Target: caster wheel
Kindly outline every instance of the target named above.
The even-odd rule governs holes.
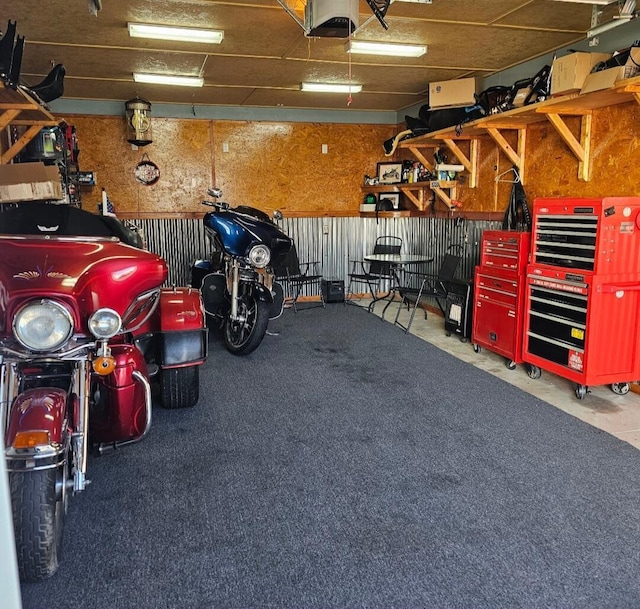
[[[577,385],[575,389],[575,394],[578,399],[583,400],[586,395],[588,390],[586,389],[588,388],[583,385]]]
[[[611,384],[611,390],[615,393],[619,395],[624,395],[628,393],[630,388],[630,387],[629,383],[615,383]]]
[[[508,370],[514,370],[516,367],[516,363],[512,360],[507,360],[505,363],[506,366]]]
[[[451,332],[445,332],[445,334],[448,338],[449,337],[451,336]]]
[[[530,378],[535,380],[541,377],[541,369],[538,367],[533,365],[529,365],[527,368],[527,373],[529,377]]]
[[[480,353],[482,349],[480,345],[477,344],[473,344],[473,349],[475,353]]]
[[[468,339],[464,337],[460,337],[460,342],[465,343],[466,343]]]

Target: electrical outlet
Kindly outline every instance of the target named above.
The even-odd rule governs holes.
[[[326,144],[322,144],[321,151],[322,149],[322,154],[328,154],[328,145]]]
[[[329,233],[329,226],[325,224],[324,226],[323,224],[323,234],[328,235]]]

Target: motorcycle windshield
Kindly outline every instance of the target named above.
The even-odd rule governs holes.
[[[113,309],[121,315],[138,295],[161,286],[166,279],[168,271],[165,261],[158,255],[126,245],[114,239],[102,238],[87,239],[68,237],[14,237],[0,234],[0,308],[4,318],[11,318],[12,308],[30,298],[61,298],[73,304],[78,316],[77,324],[98,308],[107,307]]]
[[[205,215],[204,222],[205,226],[216,232],[223,247],[231,255],[241,257],[247,256],[251,248],[256,244],[263,243],[269,246],[271,250],[272,261],[289,251],[291,244],[291,239],[274,224],[265,222],[251,216],[230,211],[212,212]]]

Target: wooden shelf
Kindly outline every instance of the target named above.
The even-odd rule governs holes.
[[[404,194],[419,211],[423,211],[428,207],[431,197],[427,196],[427,191],[433,192],[451,209],[455,208],[456,189],[458,184],[456,181],[436,181],[422,181],[410,183],[381,184],[361,187],[363,192],[398,192]]]
[[[422,150],[446,144],[470,174],[469,187],[473,188],[477,185],[478,137],[489,135],[514,165],[518,167],[521,181],[525,182],[526,133],[528,126],[548,121],[556,130],[578,162],[578,179],[588,181],[591,175],[592,125],[594,110],[631,101],[640,102],[640,76],[616,82],[612,88],[580,95],[574,94],[553,98],[509,111],[484,117],[460,126],[453,126],[400,142],[399,147],[408,150],[431,171],[433,166],[426,158]],[[579,132],[576,137],[566,123],[563,116],[574,116],[581,117]],[[518,131],[515,150],[508,142],[503,131]],[[464,152],[459,145],[460,141],[468,141],[469,153]]]
[[[38,134],[43,127],[58,125],[59,121],[45,108],[20,88],[16,89],[8,88],[0,81],[0,131],[10,125],[26,127],[26,131],[6,151],[2,151],[0,158],[0,164],[7,164]]]

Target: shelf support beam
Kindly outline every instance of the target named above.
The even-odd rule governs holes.
[[[578,175],[578,179],[582,181],[589,181],[591,173],[591,154],[592,113],[586,114],[581,117],[580,137],[580,141],[577,139],[567,126],[564,120],[558,114],[552,113],[546,113],[547,118],[551,123],[579,162]]]
[[[27,129],[27,130],[0,158],[0,164],[7,164],[38,134],[41,129],[41,125],[33,125]]]
[[[459,161],[469,173],[469,188],[475,188],[477,185],[477,176],[478,154],[479,148],[478,143],[478,139],[476,138],[470,140],[470,146],[469,157],[467,157],[453,139],[447,138],[442,139]]]
[[[492,138],[498,145],[509,159],[513,165],[517,167],[521,182],[525,184],[524,171],[524,159],[526,144],[526,129],[520,128],[518,131],[517,152],[513,150],[512,146],[507,141],[498,128],[491,127],[487,127],[487,131]]]

